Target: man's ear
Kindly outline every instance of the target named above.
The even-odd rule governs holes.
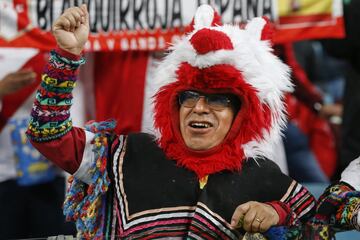
[[[196,29],[201,29],[205,27],[218,26],[219,26],[223,25],[221,19],[221,17],[211,6],[204,4],[198,8],[192,21],[190,25],[189,33]]]
[[[264,41],[269,40],[271,43],[273,38],[274,30],[274,26],[271,22],[267,17],[256,17],[249,21],[246,26],[245,29],[247,31],[253,36],[257,39],[260,40]]]

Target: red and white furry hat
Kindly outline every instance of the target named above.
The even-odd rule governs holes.
[[[178,164],[194,171],[201,178],[209,174],[224,170],[237,171],[241,169],[242,162],[248,158],[257,158],[264,157],[272,159],[274,155],[273,148],[275,143],[280,140],[282,129],[285,125],[286,117],[284,101],[284,94],[292,90],[288,67],[273,54],[269,38],[271,25],[265,18],[253,18],[243,29],[235,25],[222,25],[219,15],[208,5],[203,5],[198,8],[193,21],[193,31],[169,49],[172,50],[158,67],[155,80],[159,86],[159,90],[154,97],[154,126],[158,133],[158,144],[169,158],[176,160]],[[225,139],[220,145],[205,151],[195,151],[188,148],[183,141],[179,128],[179,114],[178,93],[189,89],[207,93],[219,92],[236,94],[241,102],[241,106]]]

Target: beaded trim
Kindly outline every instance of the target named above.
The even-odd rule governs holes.
[[[90,174],[92,183],[88,185],[77,179],[72,176],[69,180],[70,185],[67,191],[66,197],[63,208],[64,214],[68,221],[75,221],[79,239],[103,239],[103,230],[105,222],[105,214],[106,194],[110,182],[106,168],[109,150],[109,146],[114,136],[113,131],[117,123],[113,120],[111,121],[98,123],[94,122],[86,126],[87,130],[95,133],[95,138],[93,142],[94,146],[93,151],[95,155],[95,160],[91,168]]]
[[[37,142],[51,141],[64,135],[72,129],[72,122],[69,109],[73,103],[71,92],[76,85],[78,70],[79,66],[85,63],[84,57],[77,61],[70,60],[60,55],[55,51],[51,51],[49,61],[44,70],[40,87],[36,94],[36,98],[34,103],[28,128],[26,133],[28,137]]]
[[[55,65],[56,63],[57,68],[60,68],[57,66],[61,66],[66,69],[70,69],[74,70],[78,68],[79,66],[84,64],[87,61],[83,58],[82,58],[76,61],[69,59],[59,54],[54,50],[53,50],[49,53],[53,56],[50,60],[50,61],[54,60]]]

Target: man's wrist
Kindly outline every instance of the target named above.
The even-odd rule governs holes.
[[[289,215],[291,211],[289,207],[286,204],[279,201],[273,201],[271,202],[266,202],[266,204],[270,205],[277,213],[279,217],[279,220],[277,224],[279,226],[283,225],[287,225],[288,215]]]
[[[58,54],[71,60],[76,61],[80,60],[81,58],[81,50],[79,54],[76,54],[72,52],[70,52],[58,46],[55,50]]]
[[[51,51],[50,54],[51,58],[55,61],[63,63],[69,67],[71,69],[75,71],[78,70],[79,67],[86,62],[85,58],[80,55],[75,55],[65,51],[59,48],[56,49]]]

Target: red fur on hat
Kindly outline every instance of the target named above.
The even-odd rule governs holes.
[[[270,109],[265,105],[261,103],[254,88],[244,81],[241,72],[234,67],[226,64],[216,65],[202,69],[194,67],[187,63],[182,63],[176,73],[178,77],[176,81],[162,87],[155,96],[155,113],[154,118],[155,126],[160,132],[161,136],[158,141],[159,145],[170,159],[176,160],[179,165],[187,168],[195,172],[199,178],[224,170],[239,171],[245,158],[242,145],[256,139],[263,139],[261,134],[263,130],[269,130],[271,122],[270,115]],[[192,150],[186,146],[181,135],[179,127],[179,114],[178,93],[189,89],[196,90],[208,93],[231,93],[237,95],[241,101],[241,107],[237,115],[234,120],[231,128],[224,140],[221,144],[206,151],[198,151]]]
[[[211,51],[222,50],[220,49],[227,50],[231,50],[234,48],[230,39],[225,33],[218,31],[204,28],[198,31],[191,37],[190,41],[194,48],[197,52],[199,54],[205,54]]]
[[[261,40],[268,40],[272,41],[274,33],[274,26],[270,20],[268,19],[270,18],[268,18],[264,16],[265,17],[261,17],[266,21],[266,23],[263,29],[262,28]]]

